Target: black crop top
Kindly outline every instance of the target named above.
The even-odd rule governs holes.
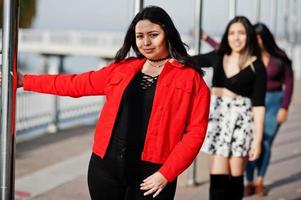
[[[242,96],[250,98],[253,106],[265,106],[265,98],[267,79],[266,70],[264,65],[260,59],[255,60],[252,64],[243,69],[238,73],[230,77],[227,77],[224,71],[223,64],[223,57],[217,54],[215,50],[206,54],[201,54],[194,56],[195,61],[199,67],[213,67],[212,87],[226,88],[235,93]]]

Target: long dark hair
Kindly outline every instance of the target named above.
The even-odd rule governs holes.
[[[291,65],[291,61],[288,57],[286,53],[280,48],[279,47],[275,41],[273,34],[271,32],[265,24],[261,23],[258,23],[254,25],[254,27],[256,34],[258,34],[262,40],[263,46],[264,49],[272,56],[279,58],[284,62]]]
[[[135,53],[138,58],[144,58],[143,54],[139,51],[135,41],[135,28],[137,23],[142,20],[146,19],[154,23],[159,25],[164,31],[166,36],[166,40],[169,53],[170,56],[175,59],[179,62],[185,65],[193,68],[197,71],[203,76],[203,72],[200,68],[196,67],[194,61],[191,56],[188,55],[185,45],[182,41],[180,35],[175,26],[172,20],[165,10],[159,7],[155,6],[147,6],[135,16],[127,30],[122,47],[118,51],[115,56],[115,62],[118,62],[127,57],[128,54],[131,48],[133,49]]]
[[[221,42],[217,51],[220,55],[229,55],[232,51],[231,47],[229,46],[228,37],[228,33],[231,25],[238,22],[242,24],[244,27],[246,31],[246,35],[247,37],[246,41],[245,54],[248,56],[255,56],[259,59],[261,59],[260,49],[258,44],[257,41],[255,32],[251,23],[245,16],[236,16],[229,22],[223,35],[222,38]]]

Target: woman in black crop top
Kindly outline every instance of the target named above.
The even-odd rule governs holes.
[[[212,89],[211,98],[210,115],[207,133],[205,141],[202,147],[203,152],[210,154],[209,164],[210,176],[210,200],[230,199],[239,200],[243,198],[243,176],[245,165],[248,159],[255,160],[260,156],[263,131],[264,114],[265,112],[264,102],[266,87],[266,71],[264,66],[260,59],[260,51],[256,40],[256,36],[252,26],[248,19],[242,16],[237,16],[229,22],[220,44],[217,50],[206,54],[201,54],[194,57],[199,67],[213,67]]]

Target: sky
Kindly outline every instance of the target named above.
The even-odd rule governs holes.
[[[33,28],[38,29],[63,30],[107,31],[125,31],[134,15],[134,0],[58,0],[38,0],[38,5],[37,14],[33,24]],[[193,29],[194,21],[195,0],[144,0],[145,5],[158,5],[165,9],[171,16],[178,29],[182,33],[188,33]],[[203,0],[203,29],[210,34],[215,35],[221,35],[223,32],[229,19],[229,11],[228,0]],[[287,3],[294,0],[261,0],[261,21],[271,27],[271,1],[277,1],[278,5],[277,30],[276,34],[283,35],[284,31],[284,9]],[[237,14],[246,16],[250,19],[252,23],[255,23],[255,0],[237,0]],[[290,24],[291,27],[296,26],[301,33],[301,0],[295,0],[297,3],[297,7],[299,11],[296,24]],[[292,12],[292,4],[290,4],[290,12]]]

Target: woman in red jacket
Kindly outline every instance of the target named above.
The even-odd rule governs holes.
[[[169,16],[163,9],[153,6],[145,8],[137,14],[131,23],[126,34],[123,45],[117,53],[113,63],[99,70],[80,74],[66,75],[19,75],[19,86],[23,86],[25,90],[57,95],[76,97],[95,95],[105,95],[106,100],[96,127],[94,139],[93,151],[90,161],[88,173],[88,182],[91,198],[95,200],[118,200],[125,199],[134,200],[151,199],[156,196],[156,199],[169,200],[174,198],[176,186],[176,177],[188,167],[197,155],[202,144],[206,132],[209,108],[209,91],[201,76],[202,71],[194,66],[193,61],[186,51],[179,34]],[[136,57],[126,58],[131,48],[135,51]]]

